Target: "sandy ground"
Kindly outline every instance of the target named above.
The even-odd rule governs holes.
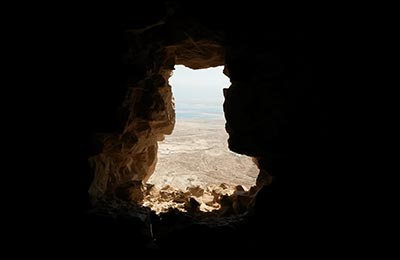
[[[172,135],[166,136],[165,140],[159,143],[158,161],[155,172],[147,182],[159,186],[169,185],[184,190],[189,186],[199,186],[204,187],[210,184],[214,184],[218,185],[224,183],[235,185],[241,185],[247,189],[254,185],[258,172],[256,165],[252,162],[251,158],[244,155],[240,155],[229,151],[227,142],[228,136],[224,128],[225,120],[212,119],[202,120],[184,119],[180,119],[176,124]]]

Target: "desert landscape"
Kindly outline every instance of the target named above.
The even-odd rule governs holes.
[[[158,161],[155,171],[147,182],[158,187],[163,187],[168,185],[181,190],[186,190],[187,187],[194,186],[199,186],[204,188],[210,185],[219,185],[223,183],[230,185],[242,185],[246,190],[255,185],[255,181],[258,174],[258,169],[250,157],[234,153],[229,151],[227,142],[228,136],[224,128],[225,122],[223,118],[219,119],[185,119],[180,118],[177,121],[172,135],[166,137],[164,141],[159,142]]]

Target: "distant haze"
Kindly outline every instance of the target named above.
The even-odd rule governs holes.
[[[213,118],[223,118],[223,103],[224,99],[223,94],[223,88],[228,88],[230,84],[229,78],[223,74],[223,66],[212,68],[197,70],[193,70],[181,65],[176,65],[173,74],[169,80],[175,100],[175,104],[177,119],[182,118],[202,119]]]

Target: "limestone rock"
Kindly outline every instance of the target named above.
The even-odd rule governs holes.
[[[135,202],[139,202],[138,203],[142,201],[144,197],[144,188],[141,181],[131,181],[117,187],[117,188],[115,193],[117,197],[123,200]]]
[[[175,196],[175,198],[173,200],[174,202],[179,203],[185,203],[187,201],[187,197],[188,195],[182,192],[180,192],[180,194],[179,192],[177,196]]]
[[[190,197],[188,201],[185,203],[185,207],[189,212],[198,211],[201,204],[201,202],[200,202],[194,197]]]
[[[196,187],[187,187],[187,191],[190,192],[191,195],[196,197],[200,197],[203,196],[204,192],[204,189],[203,189],[198,186],[194,186]]]
[[[272,176],[264,169],[261,169],[258,176],[256,180],[256,183],[257,187],[260,187],[271,184],[272,180]]]
[[[211,194],[207,192],[203,193],[203,194],[201,198],[202,202],[206,204],[206,205],[213,206],[215,201],[215,197]]]
[[[178,44],[167,47],[167,53],[171,56],[175,56],[175,62],[178,64],[182,64],[190,68],[195,69],[200,69],[219,66],[224,64],[224,52],[220,45],[216,42],[211,40],[194,40],[190,37],[189,39]]]
[[[171,133],[175,123],[175,115],[171,89],[166,78],[170,74],[170,70],[166,70],[161,73],[150,73],[146,78],[141,81],[127,94],[127,98],[124,107],[128,110],[129,116],[125,127],[121,134],[113,133],[102,137],[103,148],[100,154],[92,157],[90,161],[95,174],[95,178],[91,185],[89,192],[92,198],[100,198],[106,194],[113,193],[115,189],[124,184],[130,180],[142,181],[146,182],[154,171],[157,160],[158,141],[163,139],[165,134]]]
[[[234,195],[233,202],[232,206],[236,214],[238,214],[242,213],[246,211],[252,198],[252,197],[249,196],[249,192],[243,191],[236,191]]]
[[[238,184],[235,188],[235,191],[244,191],[244,190],[243,186],[239,185]]]

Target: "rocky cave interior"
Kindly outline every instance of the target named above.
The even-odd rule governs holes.
[[[304,244],[304,233],[309,232],[321,212],[315,213],[318,207],[315,197],[323,187],[317,179],[324,172],[329,172],[324,139],[327,134],[322,121],[326,118],[325,89],[311,76],[315,55],[314,32],[304,24],[286,17],[277,20],[273,9],[231,3],[229,7],[211,2],[193,6],[182,1],[149,1],[141,4],[136,3],[116,12],[115,19],[101,13],[92,15],[87,27],[77,30],[79,41],[77,56],[86,81],[77,84],[77,93],[84,93],[73,106],[81,124],[72,130],[75,139],[68,145],[79,147],[79,163],[69,162],[70,171],[80,175],[70,175],[69,190],[69,214],[80,211],[78,237],[86,246],[122,248],[126,250],[158,249],[173,252],[177,247],[195,249],[206,244],[236,253],[269,246],[296,245],[300,239]],[[173,194],[172,199],[180,198],[188,212],[180,212],[173,209],[158,215],[139,203],[152,191],[145,183],[153,172],[157,161],[157,142],[172,132],[175,120],[171,89],[167,82],[175,65],[179,64],[194,69],[222,66],[231,83],[224,91],[225,102],[223,106],[230,150],[253,158],[259,170],[257,184],[248,191],[237,190],[227,197],[216,193],[213,199],[221,204],[221,209],[214,212],[200,212],[194,191],[188,194]]]
[[[148,69],[144,78],[132,83],[131,88],[125,100],[125,105],[129,115],[126,124],[121,133],[102,134],[100,138],[102,145],[102,151],[89,159],[94,174],[94,178],[89,189],[89,193],[94,206],[99,203],[103,205],[115,203],[120,200],[134,204],[149,206],[153,205],[153,210],[158,205],[164,204],[193,213],[197,212],[199,218],[202,214],[198,211],[213,211],[213,215],[224,216],[246,212],[257,191],[262,185],[270,183],[272,177],[263,169],[260,174],[256,185],[247,190],[240,185],[234,186],[223,183],[216,187],[209,186],[205,189],[198,186],[189,187],[185,190],[178,190],[170,186],[158,187],[146,183],[154,171],[157,161],[158,142],[164,140],[165,136],[172,133],[175,123],[175,115],[172,87],[168,82],[175,65],[184,65],[192,69],[201,69],[225,65],[224,49],[216,36],[208,38],[201,36],[202,32],[198,31],[200,39],[193,39],[189,37],[173,40],[172,44],[160,48],[154,56],[158,57],[160,64],[153,64],[154,68]],[[229,89],[223,89],[226,96],[225,109],[228,114],[230,103]],[[138,35],[134,35],[136,41],[146,37],[146,32],[142,32]],[[229,71],[225,66],[224,73],[229,77]],[[230,131],[230,127],[227,123],[227,130]],[[254,158],[256,164],[258,159]]]

